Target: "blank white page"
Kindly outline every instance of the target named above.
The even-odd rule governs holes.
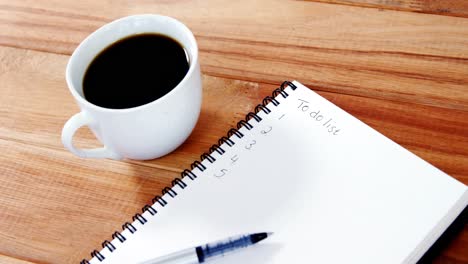
[[[126,238],[125,242],[111,241],[116,248],[111,254],[107,248],[101,251],[104,261],[92,259],[90,263],[135,263],[190,247],[239,234],[259,232],[274,232],[273,236],[254,246],[212,262],[220,264],[249,263],[373,263],[412,263],[418,260],[468,203],[467,187],[411,153],[299,83],[293,82],[298,87],[294,91],[289,87],[285,90],[289,96],[285,99],[280,95],[276,96],[279,106],[267,105],[271,113],[259,112],[260,122],[251,119],[252,130],[241,128],[242,138],[232,135],[233,147],[223,144],[224,154],[213,153],[214,162],[202,161],[207,170],[194,169],[195,180],[184,178],[187,187],[182,190],[178,185],[172,189],[178,194],[173,198],[166,194],[163,198],[169,203],[163,207],[157,203],[153,207],[159,212],[153,216],[147,211],[143,216],[149,221],[143,225],[136,220],[133,224],[137,231],[132,234],[127,230],[122,233]]]

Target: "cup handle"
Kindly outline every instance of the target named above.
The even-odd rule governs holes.
[[[105,146],[101,148],[87,149],[79,149],[74,147],[73,142],[73,137],[77,130],[81,127],[87,125],[93,124],[94,121],[84,112],[80,112],[71,117],[65,124],[63,128],[62,133],[61,139],[63,144],[69,151],[78,156],[84,158],[108,158],[112,159],[119,160],[123,158],[122,156],[114,152]]]

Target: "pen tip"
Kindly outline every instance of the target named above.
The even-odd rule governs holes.
[[[274,233],[270,232],[264,232],[262,233],[258,233],[250,235],[251,240],[253,244],[257,243],[258,242],[267,238],[267,237],[272,235]]]

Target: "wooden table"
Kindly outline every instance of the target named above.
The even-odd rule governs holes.
[[[284,80],[297,79],[358,118],[462,182],[468,184],[468,0],[398,0],[246,1],[182,1],[116,0],[108,1],[86,0],[0,0],[0,263],[77,263],[107,239],[166,186],[233,126],[263,98]],[[102,25],[119,17],[139,13],[157,13],[172,16],[187,24],[193,31],[199,43],[203,76],[204,101],[199,123],[187,142],[170,155],[151,161],[136,161],[88,160],[77,158],[63,148],[60,139],[61,129],[66,120],[79,110],[66,87],[64,73],[68,57],[81,40]],[[436,258],[436,263],[468,263],[468,230],[467,226]],[[79,146],[87,147],[99,145],[88,130],[82,129],[75,139]]]

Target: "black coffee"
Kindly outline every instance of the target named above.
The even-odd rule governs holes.
[[[83,88],[84,96],[89,102],[102,107],[116,109],[130,108],[149,103],[163,96],[175,88],[188,72],[189,64],[184,48],[175,40],[167,36],[156,34],[139,34],[122,39],[112,44],[95,57],[87,69],[83,81]]]

